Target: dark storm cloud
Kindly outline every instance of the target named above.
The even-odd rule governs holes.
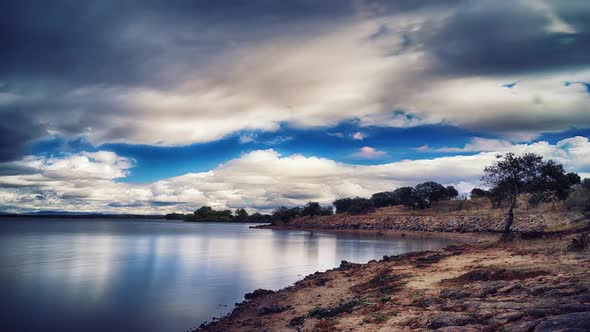
[[[34,168],[26,166],[10,163],[0,163],[0,176],[24,175],[29,174],[33,174],[38,173],[38,170]]]
[[[0,39],[3,49],[0,55],[0,74],[4,79],[41,78],[53,81],[100,84],[109,83],[127,84],[131,83],[152,84],[166,76],[167,67],[189,65],[243,39],[250,41],[289,27],[295,29],[294,22],[329,16],[333,18],[353,10],[350,5],[337,5],[336,1],[182,1],[100,1],[96,2],[76,1],[5,1],[0,4]]]
[[[337,0],[308,0],[286,1],[263,0],[189,1],[49,1],[13,0],[0,3],[0,162],[18,159],[33,140],[44,138],[50,131],[65,136],[80,136],[92,130],[97,142],[129,142],[129,137],[139,137],[138,131],[149,130],[133,124],[143,115],[130,110],[124,96],[134,89],[151,88],[165,92],[186,80],[188,75],[198,75],[229,51],[270,39],[287,40],[287,36],[298,35],[297,41],[309,39],[336,26],[341,27],[361,17],[375,18],[407,15],[427,19],[418,31],[403,31],[403,46],[391,56],[420,49],[432,62],[433,72],[425,72],[409,80],[428,80],[443,75],[451,76],[520,74],[541,71],[570,70],[590,64],[590,7],[586,0],[549,1],[550,9],[576,33],[547,32],[552,17],[541,9],[532,7],[524,1],[466,0],[343,1]],[[385,22],[373,37],[401,33],[390,29]],[[517,130],[531,125],[530,120],[511,122]],[[553,121],[538,121],[538,130],[546,129]],[[439,14],[445,17],[442,21],[429,19]],[[393,90],[397,87],[380,86],[375,89]],[[18,96],[6,102],[9,95]],[[176,116],[184,120],[180,111]]]
[[[551,24],[550,19],[543,11],[516,1],[471,1],[463,6],[457,7],[451,16],[445,19],[441,28],[428,31],[431,35],[426,38],[426,50],[433,56],[440,69],[453,74],[514,74],[533,71],[547,71],[563,68],[573,68],[590,65],[590,6],[580,6],[576,12],[571,11],[572,6],[566,1],[556,2],[551,9],[555,9],[563,23],[571,26],[576,31],[571,33],[546,31]]]
[[[45,135],[45,130],[34,118],[34,114],[27,114],[27,110],[23,109],[3,109],[0,104],[0,162],[10,161],[16,159],[21,156],[26,149],[28,143],[32,140]]]

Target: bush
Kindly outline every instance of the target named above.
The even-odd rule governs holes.
[[[532,194],[528,199],[528,204],[533,207],[536,207],[540,204],[542,200],[542,196],[538,194]]]
[[[290,208],[283,206],[280,207],[275,209],[272,213],[271,218],[273,223],[287,223],[301,215],[301,208],[298,207]]]
[[[577,186],[571,194],[567,198],[565,202],[568,209],[573,210],[583,210],[590,211],[590,191],[583,186]]]
[[[372,200],[364,198],[357,197],[355,198],[348,198],[338,199],[333,202],[334,207],[335,206],[337,214],[342,213],[358,214],[362,214],[370,212],[374,210],[375,206]]]
[[[373,202],[374,206],[378,208],[381,207],[385,207],[392,206],[400,204],[395,193],[390,191],[385,191],[387,192],[382,192],[376,193],[372,195],[371,200]]]
[[[348,212],[351,214],[363,214],[371,212],[375,210],[375,207],[373,203],[370,199],[362,198],[353,198],[352,203],[349,208]]]
[[[301,210],[300,216],[314,216],[321,215],[323,216],[328,215],[332,215],[333,213],[332,208],[330,207],[323,207],[317,202],[308,202]]]
[[[470,193],[471,198],[479,198],[488,197],[490,193],[490,192],[480,188],[473,188]]]

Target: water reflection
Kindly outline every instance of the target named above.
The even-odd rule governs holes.
[[[332,234],[320,232],[258,230],[249,229],[248,225],[207,223],[189,224],[156,221],[3,219],[0,223],[0,330],[34,331],[40,329],[47,331],[97,331],[114,330],[137,331],[182,331],[213,316],[218,316],[230,310],[234,303],[243,300],[243,294],[257,288],[277,289],[289,285],[307,274],[337,266],[341,260],[363,262],[389,254],[397,254],[410,251],[441,248],[449,241],[404,239],[364,234]]]

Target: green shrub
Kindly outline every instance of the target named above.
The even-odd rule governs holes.
[[[567,198],[565,202],[568,209],[573,210],[584,210],[588,211],[590,203],[590,191],[582,186],[578,186]]]

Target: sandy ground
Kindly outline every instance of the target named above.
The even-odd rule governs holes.
[[[562,237],[504,242],[497,242],[486,236],[484,243],[471,243],[452,246],[444,250],[423,252],[390,257],[364,264],[354,264],[343,262],[339,268],[309,276],[292,286],[276,292],[257,291],[225,317],[200,327],[198,331],[424,331],[428,330],[455,331],[590,331],[590,253],[587,249],[575,251],[567,249],[574,234]]]

